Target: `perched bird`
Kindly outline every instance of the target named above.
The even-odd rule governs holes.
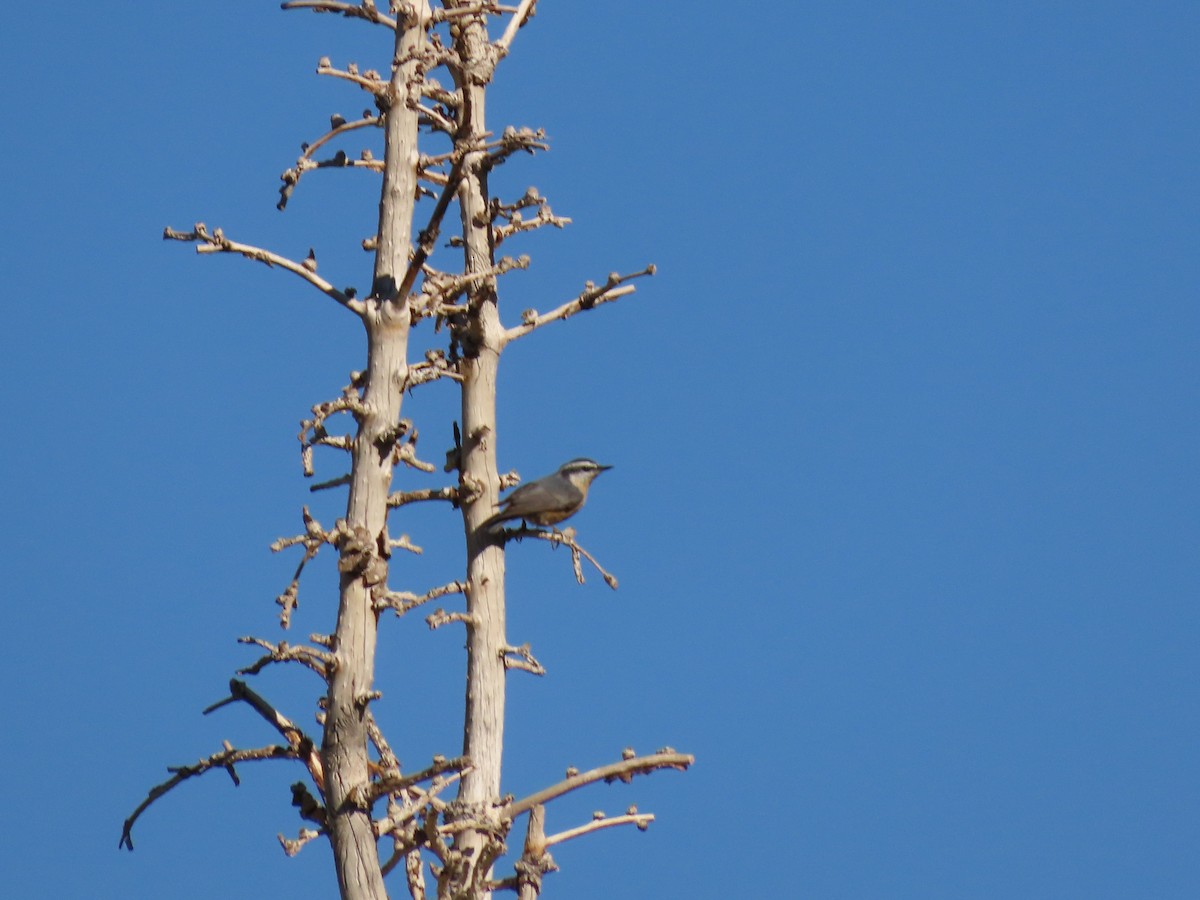
[[[501,504],[501,509],[481,524],[480,528],[487,529],[505,521],[520,519],[541,526],[554,526],[578,512],[585,503],[590,485],[599,474],[611,468],[587,458],[576,458],[562,465],[555,473],[516,488]]]

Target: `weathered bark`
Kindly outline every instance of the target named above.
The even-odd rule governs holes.
[[[333,647],[335,662],[330,678],[322,753],[327,776],[326,813],[342,900],[387,900],[369,808],[363,794],[370,782],[366,716],[373,685],[377,622],[370,587],[386,580],[386,523],[393,466],[392,453],[408,371],[407,352],[411,315],[406,298],[396,295],[409,263],[416,186],[418,112],[408,104],[409,84],[416,72],[415,52],[424,42],[428,8],[423,3],[413,20],[397,30],[396,60],[409,60],[394,67],[387,102],[385,130],[386,149],[373,284],[363,319],[369,341],[363,403],[352,453],[351,481],[341,554],[340,601]]]
[[[499,802],[505,707],[505,575],[503,547],[477,527],[496,509],[499,482],[496,458],[496,377],[504,335],[498,312],[495,277],[482,278],[468,293],[468,321],[462,336],[462,414],[464,441],[461,464],[464,482],[479,492],[474,502],[464,506],[467,555],[468,660],[463,753],[471,759],[472,767],[462,778],[458,800],[468,814],[486,821],[492,817],[490,807]],[[470,146],[486,133],[485,90],[493,69],[494,53],[482,21],[472,19],[456,31],[455,45],[463,65],[459,85],[462,96],[462,116],[456,144]],[[464,242],[464,274],[491,271],[495,263],[488,202],[486,153],[474,150],[465,157],[464,176],[458,191]],[[465,869],[450,893],[480,897],[479,885],[490,869],[492,854],[486,833],[472,828],[459,835],[454,846],[465,862]]]

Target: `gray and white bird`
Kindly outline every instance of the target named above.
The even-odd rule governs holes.
[[[576,458],[562,465],[555,473],[518,487],[501,502],[501,509],[481,524],[480,529],[488,529],[502,522],[520,519],[541,526],[554,526],[578,512],[585,504],[591,483],[598,475],[612,467],[587,458]]]

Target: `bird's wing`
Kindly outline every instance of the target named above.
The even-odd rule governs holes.
[[[514,518],[521,517],[532,512],[563,511],[573,508],[579,498],[556,494],[540,483],[534,482],[519,487],[510,494],[504,502],[506,516]]]
[[[537,483],[533,482],[516,488],[506,497],[499,500],[499,510],[481,524],[480,528],[488,528],[501,522],[522,517],[534,510],[545,509],[547,504],[551,499],[547,490]]]

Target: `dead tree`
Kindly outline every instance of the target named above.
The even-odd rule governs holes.
[[[487,0],[394,0],[386,14],[372,1],[288,0],[283,9],[306,9],[364,20],[394,34],[388,73],[319,60],[317,73],[346,81],[370,96],[372,107],[356,120],[332,116],[329,131],[305,146],[296,164],[283,173],[278,207],[283,210],[302,180],[319,169],[361,167],[382,175],[377,232],[363,244],[375,258],[370,289],[363,295],[320,276],[314,252],[299,261],[236,240],[199,222],[186,232],[166,228],[164,238],[194,243],[198,252],[237,254],[295,274],[358,318],[366,331],[367,361],[334,399],[314,405],[299,434],[304,475],[315,476],[314,448],[327,447],[349,456],[349,472],[315,484],[312,490],[348,488],[346,515],[327,529],[304,508],[302,533],[276,542],[272,549],[303,548],[296,574],[278,599],[282,627],[291,625],[304,566],[327,545],[338,553],[339,597],[334,631],[301,644],[242,637],[262,654],[238,674],[252,675],[275,663],[296,663],[317,673],[327,686],[318,704],[319,742],[238,678],[230,682],[230,695],[204,712],[237,702],[250,706],[283,740],[257,749],[226,746],[195,764],[174,768],[125,821],[120,843],[132,850],[132,826],[154,801],[188,778],[223,768],[237,783],[239,764],[264,758],[303,764],[308,778],[292,785],[292,801],[306,823],[296,839],[279,838],[289,855],[317,836],[330,840],[342,898],[383,900],[387,875],[398,868],[412,898],[427,897],[425,872],[433,873],[438,898],[476,898],[506,888],[527,899],[540,895],[543,874],[556,868],[548,850],[556,844],[603,828],[631,824],[644,829],[654,816],[633,809],[547,835],[547,803],[597,781],[625,780],[663,768],[687,769],[693,758],[666,748],[642,757],[627,749],[619,759],[584,773],[569,768],[565,779],[520,800],[501,793],[506,672],[543,672],[528,646],[513,647],[505,634],[504,549],[513,532],[479,527],[497,507],[500,491],[518,479],[499,471],[496,458],[496,389],[498,364],[505,346],[544,327],[634,292],[633,279],[653,274],[653,267],[586,283],[577,296],[546,312],[524,310],[517,325],[502,324],[498,288],[502,274],[529,265],[528,257],[499,255],[501,245],[529,230],[568,224],[533,187],[508,202],[489,193],[488,174],[512,156],[548,150],[544,133],[526,128],[488,129],[485,98],[494,73],[535,11],[535,0],[503,5]],[[465,601],[465,611],[437,610],[426,618],[432,628],[462,624],[468,636],[463,752],[436,757],[422,771],[404,772],[371,711],[381,697],[374,680],[376,637],[382,613],[405,615],[439,598],[458,595]],[[466,552],[464,576],[420,593],[392,588],[395,552],[422,552],[406,535],[393,539],[389,527],[410,503],[442,500],[462,514]],[[461,392],[461,413],[443,471],[456,474],[455,483],[393,491],[395,469],[435,476],[437,467],[417,456],[417,428],[400,414],[406,392],[438,379],[451,379]],[[566,546],[580,582],[586,558],[613,589],[617,583],[576,540],[573,530],[522,528],[518,534]],[[353,159],[337,144],[362,128],[382,131],[383,159],[367,151]],[[495,872],[520,815],[528,815],[522,846],[507,875]],[[426,319],[441,342],[413,358],[409,336]],[[439,244],[453,205],[459,210],[457,234]],[[423,142],[442,143],[438,152],[422,153]],[[444,269],[460,251],[462,265]],[[355,423],[339,433],[336,422]]]

